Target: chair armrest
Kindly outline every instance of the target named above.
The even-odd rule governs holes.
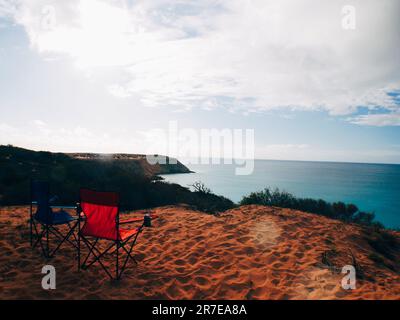
[[[125,220],[119,221],[119,224],[127,224],[129,223],[142,221],[144,220],[143,216],[142,218],[133,218]]]
[[[51,207],[49,208],[56,209],[77,209],[77,208],[76,204],[75,206],[59,205],[52,205],[48,207]]]
[[[143,217],[137,218],[132,218],[125,220],[120,221],[119,224],[127,224],[129,223],[143,221],[144,219],[144,215]],[[150,215],[151,219],[155,219],[159,216],[155,215]]]

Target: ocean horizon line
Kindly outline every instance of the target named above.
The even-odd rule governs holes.
[[[234,161],[247,161],[251,160],[258,161],[263,161],[286,162],[302,162],[323,163],[332,163],[355,164],[378,165],[392,165],[399,166],[400,163],[378,162],[372,162],[350,161],[326,160],[309,160],[287,159],[281,159],[259,158],[250,159],[236,158],[231,159],[229,158],[196,158],[192,157],[189,159],[196,159],[199,163],[186,163],[188,158],[176,156],[167,156],[169,157],[178,159],[181,162],[186,165],[186,164],[205,165],[210,165],[214,163],[201,163],[201,159],[218,159],[223,161],[226,160],[230,160],[233,162],[230,164],[235,164]],[[220,165],[225,163],[216,163],[216,165]]]

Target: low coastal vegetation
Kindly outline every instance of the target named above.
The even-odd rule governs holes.
[[[185,203],[199,210],[212,213],[226,210],[235,206],[232,201],[224,197],[198,191],[192,191],[188,188],[175,184],[167,183],[159,180],[156,175],[167,171],[176,170],[176,165],[151,168],[147,161],[144,168],[144,161],[136,161],[133,154],[130,158],[125,157],[116,159],[108,157],[78,157],[60,153],[40,152],[9,146],[0,146],[0,205],[15,205],[28,204],[30,199],[30,179],[49,180],[52,195],[57,195],[57,204],[69,204],[77,202],[80,188],[89,188],[106,191],[110,190],[119,192],[121,200],[121,210],[141,209],[159,206]],[[177,168],[182,171],[182,166]]]
[[[282,191],[278,189],[266,188],[263,191],[253,192],[242,198],[239,204],[242,205],[256,204],[294,209],[306,212],[322,215],[330,218],[342,220],[343,221],[356,223],[364,225],[373,226],[379,228],[383,228],[383,225],[379,222],[375,221],[375,214],[373,213],[360,211],[356,205],[352,204],[346,204],[342,202],[327,202],[321,199],[299,198],[285,191]]]

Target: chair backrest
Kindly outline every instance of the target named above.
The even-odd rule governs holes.
[[[31,203],[35,202],[37,206],[37,210],[35,214],[36,219],[42,222],[51,223],[53,219],[53,213],[49,205],[49,183],[45,181],[31,180]]]
[[[117,222],[119,218],[119,197],[118,193],[112,192],[102,192],[86,189],[80,189],[80,204],[82,211],[86,218],[85,223],[81,231],[82,236],[92,236],[98,238],[113,240],[117,240],[119,231]]]

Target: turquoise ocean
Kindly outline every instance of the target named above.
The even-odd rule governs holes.
[[[253,173],[249,175],[235,175],[236,164],[185,164],[195,173],[185,174],[171,174],[162,176],[166,181],[188,186],[196,181],[201,181],[216,194],[222,195],[236,202],[251,192],[261,190],[266,187],[279,188],[300,197],[320,198],[330,202],[339,201],[356,204],[361,210],[375,213],[376,219],[388,227],[400,228],[400,165],[323,162],[295,161],[261,160],[255,160]]]

